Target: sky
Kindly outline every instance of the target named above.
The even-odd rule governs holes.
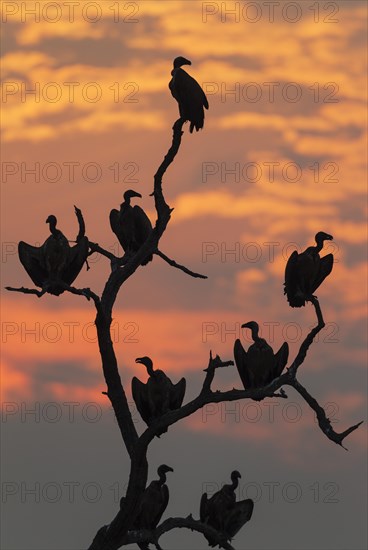
[[[93,304],[75,295],[37,297],[4,291],[4,285],[33,287],[16,254],[19,240],[40,246],[48,236],[47,216],[54,213],[64,234],[72,241],[78,232],[74,204],[82,210],[89,239],[118,254],[122,252],[109,226],[109,211],[119,207],[125,190],[132,188],[144,195],[139,202],[154,223],[153,176],[171,142],[171,128],[179,113],[168,87],[173,59],[181,54],[193,62],[186,70],[204,87],[209,103],[203,131],[191,134],[186,124],[180,151],[162,180],[165,197],[174,211],[159,248],[178,262],[208,276],[208,280],[192,279],[156,257],[123,285],[114,308],[112,335],[121,374],[139,430],[145,428],[131,401],[130,382],[134,375],[146,380],[144,369],[133,360],[146,354],[175,381],[187,377],[186,401],[199,393],[210,351],[231,360],[236,337],[248,348],[252,340],[242,324],[253,319],[276,352],[285,340],[289,343],[291,361],[316,319],[311,306],[291,310],[283,293],[284,269],[291,252],[312,245],[319,230],[334,236],[322,253],[334,253],[334,270],[317,292],[326,323],[299,371],[300,380],[326,409],[338,432],[366,417],[366,167],[367,153],[366,84],[367,9],[365,1],[325,2],[229,2],[169,1],[100,2],[2,2],[2,260],[2,545],[5,550],[78,550],[88,546],[98,528],[114,517],[130,468],[108,403],[96,341]],[[345,441],[349,453],[331,443],[320,431],[308,406],[290,389],[286,400],[247,401],[211,406],[174,426],[150,447],[150,481],[161,463],[170,464],[176,472],[169,474],[170,503],[165,515],[198,515],[200,494],[217,490],[235,468],[243,474],[238,497],[256,500],[253,520],[233,540],[237,549],[359,550],[366,547],[366,430],[364,425]],[[101,293],[109,273],[109,261],[95,253],[74,284]],[[175,531],[161,539],[163,548],[201,550],[207,547],[203,538],[190,532]],[[235,367],[217,372],[213,389],[241,388]]]

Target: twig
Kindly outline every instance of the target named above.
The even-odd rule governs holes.
[[[36,297],[40,297],[42,296],[47,292],[46,289],[41,289],[43,290],[39,291],[36,289],[29,289],[24,287],[16,288],[8,286],[6,286],[5,289],[9,291],[18,292],[20,292],[26,294],[32,294],[38,296]]]
[[[119,261],[119,258],[112,253],[110,252],[98,245],[98,243],[94,243],[89,241],[89,246],[90,250],[89,255],[90,255],[96,252],[108,258],[111,262],[115,261]]]
[[[57,281],[55,284],[62,289],[63,292],[66,291],[76,295],[81,295],[87,298],[87,300],[92,299],[98,308],[100,304],[100,297],[88,288],[78,289],[67,284],[62,281]],[[29,289],[24,287],[16,288],[8,286],[4,288],[9,291],[20,292],[26,294],[32,294],[38,297],[42,297],[46,293],[54,293],[49,291],[52,290],[52,285],[46,284],[40,292],[36,289]]]
[[[196,278],[207,279],[208,277],[204,275],[200,274],[194,272],[182,265],[169,258],[168,256],[157,249],[154,253],[160,257],[166,262],[170,265],[182,271],[191,276]]]
[[[204,393],[207,393],[211,391],[211,385],[214,378],[216,368],[220,368],[234,365],[234,362],[230,360],[230,361],[223,362],[217,354],[214,360],[213,358],[211,349],[210,356],[208,366],[204,371],[206,375],[200,395]]]

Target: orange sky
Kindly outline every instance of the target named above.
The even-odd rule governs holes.
[[[272,23],[264,5],[259,22],[249,23],[252,13],[225,16],[220,10],[213,15],[208,3],[196,3],[184,2],[134,2],[136,13],[116,14],[102,1],[99,12],[61,9],[60,14],[40,1],[39,21],[28,11],[34,3],[28,2],[15,13],[14,3],[4,2],[3,15],[6,23],[3,59],[3,182],[2,253],[3,285],[31,285],[15,254],[17,242],[41,243],[47,237],[46,216],[54,212],[61,228],[71,239],[77,230],[72,205],[77,204],[84,213],[89,238],[116,250],[116,239],[109,229],[108,211],[119,204],[127,186],[143,192],[143,205],[154,220],[151,192],[154,172],[168,146],[178,107],[168,91],[172,59],[179,53],[193,60],[189,71],[206,89],[210,105],[203,132],[189,136],[186,127],[180,154],[164,178],[164,189],[174,213],[160,248],[178,261],[209,275],[209,281],[192,280],[166,266],[158,257],[121,290],[114,319],[122,331],[116,349],[123,369],[130,376],[137,372],[134,357],[147,354],[175,376],[191,371],[199,374],[206,364],[209,348],[231,359],[234,336],[221,333],[253,318],[261,324],[280,323],[274,346],[282,344],[288,324],[297,323],[303,335],[314,320],[311,308],[290,311],[281,291],[289,243],[295,243],[300,250],[313,242],[314,234],[321,229],[335,235],[330,247],[336,258],[333,272],[319,292],[326,322],[337,326],[338,342],[316,344],[306,369],[336,369],[336,379],[348,360],[358,381],[362,374],[365,307],[365,173],[366,163],[364,2],[340,2],[338,14],[330,14],[321,4],[318,16],[301,3],[298,23],[289,21],[297,15],[277,9]],[[90,304],[71,296],[37,298],[3,293],[3,398],[35,399],[46,390],[56,398],[68,394],[73,386],[81,399],[99,398],[103,386],[96,346],[83,337],[83,329],[95,318]],[[98,257],[88,273],[83,270],[76,283],[100,292],[109,270],[108,262]],[[82,378],[56,381],[59,365],[76,363],[91,381],[86,384]],[[213,322],[219,331],[203,343],[203,329]],[[51,343],[48,332],[56,322],[61,339]],[[138,326],[138,342],[120,341]],[[68,341],[71,322],[76,328],[76,342]],[[351,393],[360,396],[360,386],[354,382]],[[48,381],[43,366],[47,361],[51,374]],[[35,325],[39,338],[26,332]],[[358,416],[362,401],[354,397]],[[38,385],[33,381],[39,369]]]
[[[131,376],[147,377],[134,358],[147,355],[175,381],[187,377],[187,400],[198,395],[211,351],[231,360],[234,341],[239,336],[246,348],[250,342],[248,331],[241,331],[240,324],[254,319],[276,352],[285,340],[289,341],[291,361],[315,319],[312,307],[290,309],[283,293],[284,270],[290,251],[312,245],[316,231],[325,231],[335,236],[324,248],[336,258],[332,273],[317,292],[326,324],[300,369],[300,380],[327,411],[338,432],[366,417],[366,196],[367,120],[366,116],[367,4],[359,0],[328,2],[276,2],[272,14],[268,3],[179,1],[89,2],[11,2],[3,0],[2,9],[2,268],[2,399],[4,403],[3,448],[7,479],[39,480],[104,479],[110,488],[114,478],[125,484],[128,466],[107,400],[95,336],[93,304],[73,295],[37,297],[6,292],[4,285],[33,287],[16,254],[18,241],[42,244],[49,234],[44,220],[53,213],[63,234],[73,240],[77,232],[74,204],[82,210],[90,240],[121,254],[109,225],[109,210],[119,207],[124,190],[132,188],[142,193],[140,203],[154,222],[155,214],[152,200],[153,176],[171,142],[171,127],[179,111],[168,89],[173,58],[181,54],[193,62],[186,70],[204,87],[210,104],[203,131],[191,135],[186,124],[180,152],[163,179],[164,193],[174,212],[159,248],[175,260],[209,276],[206,281],[187,277],[157,257],[124,285],[116,302],[112,334],[121,374],[131,404]],[[230,470],[238,468],[247,480],[298,480],[306,486],[304,496],[311,497],[310,486],[333,482],[340,488],[338,505],[310,500],[296,507],[280,499],[275,505],[258,501],[253,520],[236,538],[236,548],[331,549],[364,548],[365,431],[361,428],[347,439],[348,454],[327,440],[317,428],[311,411],[292,390],[288,400],[221,404],[195,414],[152,443],[149,455],[151,480],[156,466],[164,461],[176,470],[170,481],[170,515],[196,513],[193,496],[205,480],[227,481]],[[62,510],[47,506],[6,506],[9,548],[87,548],[98,527],[115,515],[117,503],[101,501],[93,508],[66,504]],[[95,403],[110,414],[99,423],[25,423],[20,416],[21,408],[49,402]],[[94,254],[88,273],[84,268],[73,284],[101,293],[110,269],[108,261]],[[173,548],[204,548],[202,538],[176,531],[163,546]],[[213,389],[240,387],[235,367],[217,371]],[[287,418],[287,407],[300,413],[297,423]],[[269,416],[273,404],[274,422]]]

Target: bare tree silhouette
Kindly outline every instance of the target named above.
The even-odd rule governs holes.
[[[202,515],[202,521],[194,519],[191,514],[187,518],[172,517],[158,524],[142,528],[142,503],[147,501],[147,486],[148,468],[147,455],[148,447],[155,437],[163,433],[172,425],[182,419],[191,415],[208,404],[246,399],[261,400],[267,398],[288,399],[284,388],[288,386],[297,391],[316,414],[319,427],[328,439],[343,447],[343,440],[359,426],[360,422],[339,433],[334,430],[324,410],[317,401],[297,379],[298,369],[305,359],[313,340],[325,325],[318,299],[314,296],[308,297],[316,312],[317,323],[301,344],[298,353],[284,374],[280,368],[280,362],[276,364],[275,379],[268,371],[261,388],[258,381],[246,389],[235,389],[225,392],[212,390],[216,369],[234,366],[232,359],[224,361],[218,356],[213,357],[211,351],[201,390],[196,398],[176,408],[170,408],[163,414],[150,419],[147,429],[139,435],[135,427],[119,372],[118,363],[110,331],[114,304],[120,289],[139,267],[145,264],[156,254],[170,265],[193,277],[206,278],[169,258],[159,250],[159,242],[168,225],[172,212],[164,197],[161,181],[166,171],[175,158],[180,147],[185,119],[180,117],[173,126],[172,144],[154,176],[154,189],[153,194],[157,217],[155,224],[144,242],[119,258],[96,243],[88,241],[89,253],[98,252],[111,261],[111,271],[100,297],[89,288],[78,289],[63,281],[58,281],[61,293],[65,291],[82,296],[93,302],[96,309],[95,321],[103,372],[107,387],[106,395],[111,402],[124,443],[131,462],[128,486],[117,513],[110,523],[100,527],[88,550],[116,550],[127,544],[135,543],[144,549],[150,544],[160,550],[159,540],[163,534],[177,528],[186,528],[203,534],[211,544],[227,550],[233,550],[230,540],[242,521],[248,521],[253,507],[249,505],[237,508],[244,515],[237,526],[216,528],[206,508]],[[50,285],[41,285],[41,291],[34,289],[6,287],[8,290],[41,296],[50,291]],[[161,488],[164,484],[165,468],[159,473],[161,486],[152,485],[156,492],[162,498]]]

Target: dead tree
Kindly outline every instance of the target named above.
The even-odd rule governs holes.
[[[343,440],[360,426],[360,422],[339,433],[334,430],[324,410],[317,401],[297,379],[298,369],[305,359],[313,340],[325,325],[319,303],[314,296],[311,300],[316,313],[317,323],[302,343],[295,358],[285,372],[264,387],[241,390],[237,389],[224,392],[211,390],[217,368],[233,366],[233,361],[223,361],[217,356],[210,356],[201,391],[196,398],[176,409],[170,411],[155,419],[141,435],[137,433],[128,404],[126,393],[121,381],[117,360],[110,332],[114,303],[122,286],[135,271],[153,255],[157,255],[170,265],[193,277],[206,278],[169,258],[159,250],[159,242],[169,223],[172,211],[165,200],[162,188],[162,178],[178,152],[181,142],[184,120],[180,118],[174,123],[172,142],[171,146],[154,176],[154,187],[153,194],[157,217],[155,224],[148,238],[135,254],[119,258],[96,243],[89,241],[89,255],[97,251],[111,261],[111,272],[100,297],[89,288],[80,289],[64,283],[64,290],[82,296],[93,302],[97,312],[95,320],[103,372],[107,388],[106,394],[112,405],[123,440],[131,462],[128,486],[122,505],[110,524],[102,526],[98,531],[88,550],[117,550],[125,545],[133,543],[144,545],[152,544],[156,549],[160,549],[159,539],[164,533],[177,528],[185,528],[199,532],[226,550],[233,548],[225,534],[215,529],[208,524],[194,519],[191,514],[185,518],[174,517],[167,519],[152,530],[133,528],[147,482],[148,469],[147,454],[149,445],[156,436],[165,432],[167,428],[182,419],[191,415],[208,404],[245,399],[260,400],[266,398],[286,399],[287,395],[284,388],[289,386],[299,393],[316,415],[319,427],[330,440],[343,447]],[[49,291],[47,285],[40,290],[35,289],[6,287],[8,290],[41,296]]]

